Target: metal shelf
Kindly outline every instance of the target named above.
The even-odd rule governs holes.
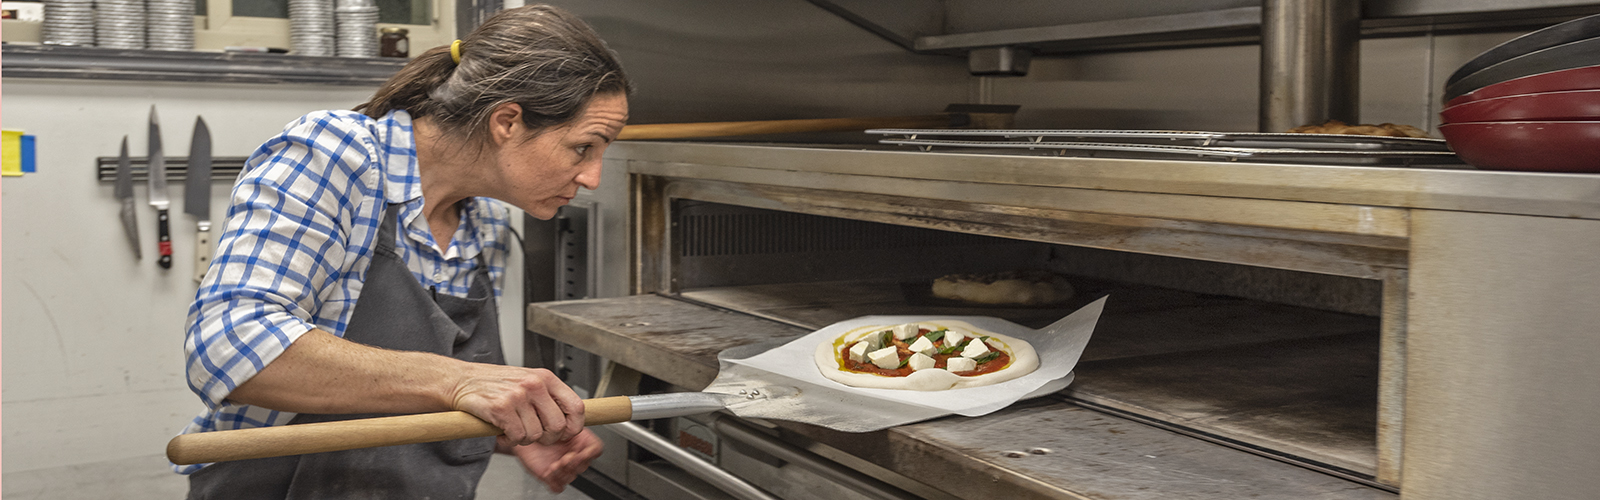
[[[277,84],[290,83],[359,86],[378,86],[405,65],[406,59],[319,57],[277,54],[111,49],[106,48],[5,44],[0,50],[5,60],[4,77],[9,78],[45,78]]]

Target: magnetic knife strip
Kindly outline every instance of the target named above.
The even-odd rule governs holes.
[[[211,181],[233,182],[242,170],[247,157],[213,157],[212,164]],[[108,183],[115,182],[118,157],[97,157],[95,170],[98,181]],[[187,179],[187,157],[166,157],[165,162],[168,181]],[[130,157],[130,169],[133,182],[146,182],[148,169],[147,157]]]

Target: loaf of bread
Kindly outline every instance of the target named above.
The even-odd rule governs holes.
[[[981,304],[998,305],[1045,305],[1063,303],[1075,294],[1072,285],[1059,275],[1044,271],[1010,271],[983,275],[972,275],[962,274],[943,276],[932,284],[932,295],[936,298]]]

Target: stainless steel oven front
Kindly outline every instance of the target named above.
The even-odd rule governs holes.
[[[595,392],[696,390],[710,381],[716,348],[791,335],[865,314],[980,314],[1038,326],[1104,294],[1112,298],[1071,388],[979,419],[952,417],[855,436],[796,424],[707,418],[655,422],[651,428],[686,452],[780,498],[835,497],[866,490],[850,482],[871,479],[880,487],[868,497],[1268,498],[1456,498],[1515,491],[1581,492],[1594,485],[1588,476],[1536,465],[1558,456],[1595,458],[1595,436],[1554,413],[1503,404],[1482,394],[1484,389],[1555,395],[1542,403],[1573,416],[1600,404],[1600,394],[1538,383],[1595,372],[1566,352],[1599,347],[1585,329],[1594,308],[1541,315],[1490,299],[1485,287],[1527,288],[1527,275],[1578,283],[1563,273],[1589,273],[1583,249],[1599,232],[1598,181],[1584,176],[1503,174],[1465,170],[923,153],[852,148],[621,142],[608,159],[606,168],[627,173],[628,190],[596,193],[597,205],[628,212],[626,222],[594,230],[629,242],[623,262],[589,263],[624,291],[604,298],[530,305],[528,329],[546,344],[607,359],[587,369]],[[1041,268],[1071,277],[1080,301],[1060,308],[967,309],[922,300],[918,290],[942,274]],[[614,439],[631,461],[595,466],[628,486],[670,476],[658,455]],[[1473,370],[1505,365],[1507,356],[1541,359],[1538,369],[1487,378]],[[742,442],[753,437],[805,453],[786,458]],[[1540,289],[1510,302],[1546,304],[1564,296]],[[1484,447],[1507,440],[1539,445],[1508,448],[1522,463]],[[1502,345],[1509,334],[1525,341],[1508,354]],[[1541,239],[1536,249],[1521,245],[1532,233]],[[1514,247],[1524,258],[1495,259]],[[1489,412],[1465,416],[1469,405]]]

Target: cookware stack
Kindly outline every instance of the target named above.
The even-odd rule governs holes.
[[[333,0],[289,0],[290,42],[293,52],[298,55],[315,56],[335,56],[335,33]]]
[[[1483,53],[1455,72],[1447,82],[1440,131],[1456,154],[1467,163],[1483,169],[1567,172],[1600,172],[1600,14],[1571,21],[1525,35]]]
[[[377,57],[379,49],[376,24],[379,19],[379,9],[372,0],[337,0],[335,12],[336,38],[336,55],[342,57]]]
[[[49,45],[84,46],[95,46],[95,33],[94,0],[45,0],[44,5],[44,21],[42,25],[42,43]]]

